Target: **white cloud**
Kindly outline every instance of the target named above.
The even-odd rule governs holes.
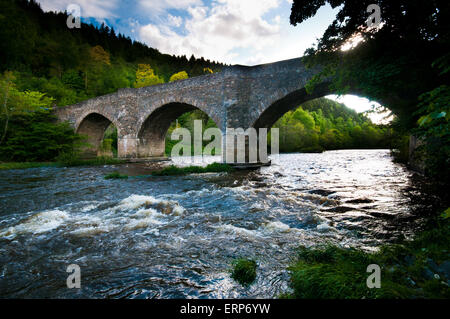
[[[168,22],[170,26],[179,27],[181,26],[183,22],[183,18],[178,16],[174,16],[170,14],[168,16]]]
[[[76,4],[80,6],[81,10],[81,16],[86,18],[91,17],[101,19],[109,18],[114,17],[113,11],[118,7],[119,1],[117,0],[110,0],[106,1],[100,0],[40,0],[39,2],[41,6],[44,11],[65,11],[70,4]]]
[[[186,9],[190,7],[198,5],[202,5],[202,0],[139,0],[138,2],[140,7],[145,10],[150,14],[156,15],[168,9],[176,9],[181,10]]]
[[[184,26],[186,31],[184,35],[180,35],[165,27],[149,24],[142,26],[139,33],[141,40],[165,53],[203,56],[210,59],[218,60],[232,64],[237,55],[235,51],[239,49],[262,50],[267,47],[275,45],[280,29],[280,20],[275,19],[272,23],[263,18],[264,14],[279,5],[279,0],[216,0],[211,7],[201,6],[192,6],[187,9],[190,17],[185,20]],[[183,0],[186,5],[189,0]]]

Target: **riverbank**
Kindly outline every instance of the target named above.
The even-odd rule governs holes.
[[[376,253],[368,253],[360,250],[343,248],[333,245],[309,248],[303,246],[299,248],[297,259],[289,269],[293,293],[281,297],[285,298],[356,299],[366,298],[371,299],[390,299],[394,298],[409,299],[425,298],[432,299],[450,298],[450,208],[434,221],[429,223],[425,230],[418,234],[413,241],[402,241],[395,244],[382,246]],[[380,288],[368,289],[366,281],[373,271],[367,272],[367,267],[374,264],[381,267]]]
[[[21,169],[35,168],[44,167],[67,167],[90,166],[115,165],[124,164],[127,162],[126,161],[112,158],[100,157],[93,159],[87,160],[77,159],[69,160],[62,162],[12,162],[0,163],[0,170]]]

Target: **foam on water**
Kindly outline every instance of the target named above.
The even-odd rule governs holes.
[[[256,239],[257,237],[261,237],[261,235],[258,231],[254,230],[250,230],[245,228],[239,227],[230,224],[227,224],[216,227],[221,231],[226,233],[230,233],[236,235],[236,236],[245,237],[249,239]]]
[[[15,226],[9,227],[0,231],[0,237],[13,237],[19,234],[27,234],[25,233],[38,234],[48,232],[57,228],[70,218],[69,214],[65,211],[57,210],[49,210],[33,215]]]
[[[54,209],[34,214],[13,226],[6,227],[0,230],[0,237],[12,239],[21,234],[39,234],[52,231],[62,226],[66,228],[68,234],[80,237],[89,237],[116,231],[131,231],[148,228],[151,229],[168,223],[175,218],[181,218],[186,210],[176,202],[156,198],[152,196],[136,195],[132,195],[118,203],[117,205],[105,209],[95,210],[101,205],[97,202],[93,203],[86,202],[84,206],[80,207],[73,204],[68,204],[65,209]]]
[[[118,206],[114,207],[115,212],[116,210],[124,211],[131,211],[139,208],[152,206],[155,207],[163,213],[167,215],[171,215],[180,216],[184,213],[185,209],[178,204],[177,202],[160,199],[158,199],[152,196],[136,195],[131,195],[131,196],[121,201]]]
[[[176,202],[156,198],[152,196],[138,195],[131,195],[121,201],[115,206],[102,210],[85,214],[78,219],[74,226],[76,229],[71,232],[72,235],[81,236],[92,236],[104,233],[122,231],[131,231],[149,228],[151,230],[168,223],[174,218],[178,218],[184,214],[185,209]],[[88,205],[81,210],[81,212],[89,211],[92,205]],[[153,232],[159,234],[158,229]]]
[[[293,229],[290,226],[279,221],[273,221],[275,222],[270,222],[264,225],[264,230],[268,230],[270,232],[279,232],[284,233],[289,232]]]

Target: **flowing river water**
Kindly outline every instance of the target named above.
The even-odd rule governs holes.
[[[289,290],[289,275],[286,269],[295,256],[295,248],[301,245],[311,246],[328,242],[370,250],[403,236],[411,237],[427,217],[417,213],[417,207],[426,203],[429,198],[419,187],[422,183],[417,176],[401,165],[393,162],[388,150],[346,150],[312,154],[285,154],[273,159],[272,166],[249,172],[199,174],[179,177],[150,177],[148,168],[138,164],[98,167],[52,168],[0,171],[0,298],[240,298],[255,297],[272,298]],[[229,271],[233,260],[239,257],[254,258],[258,264],[257,281],[249,287],[242,287],[231,279]],[[68,289],[66,267],[76,263],[81,269],[81,289]],[[130,175],[128,180],[105,180],[103,176],[114,171]],[[187,165],[186,160],[176,159],[177,165]]]

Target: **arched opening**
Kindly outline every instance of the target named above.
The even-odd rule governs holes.
[[[86,137],[86,141],[87,145],[82,149],[81,157],[85,158],[106,157],[117,157],[117,128],[109,119],[98,113],[91,113],[84,118],[78,127],[77,132],[79,134]]]
[[[322,152],[327,150],[350,149],[381,149],[392,148],[393,131],[386,122],[382,123],[375,117],[370,118],[369,115],[358,111],[371,109],[366,104],[359,107],[343,102],[353,99],[344,99],[344,101],[329,96],[325,90],[315,90],[319,93],[308,95],[304,89],[290,94],[274,103],[264,111],[254,124],[254,128],[279,128],[279,151],[283,153],[304,152]],[[375,103],[379,106],[380,104],[367,100],[367,103]],[[364,102],[357,98],[353,101]],[[272,143],[270,134],[268,143]]]
[[[312,94],[308,94],[304,88],[290,93],[284,97],[276,101],[266,108],[252,126],[257,129],[261,128],[265,128],[269,129],[286,113],[296,108],[303,103],[329,94],[329,89],[327,84],[317,86]]]
[[[183,103],[170,103],[160,107],[150,114],[142,126],[138,134],[139,142],[138,154],[140,158],[157,157],[165,157],[171,155],[171,148],[180,141],[171,141],[171,135],[172,131],[181,127],[188,129],[191,134],[191,139],[194,139],[193,124],[195,120],[202,120],[202,137],[205,130],[212,127],[217,127],[216,123],[204,112],[198,108],[192,105]]]

